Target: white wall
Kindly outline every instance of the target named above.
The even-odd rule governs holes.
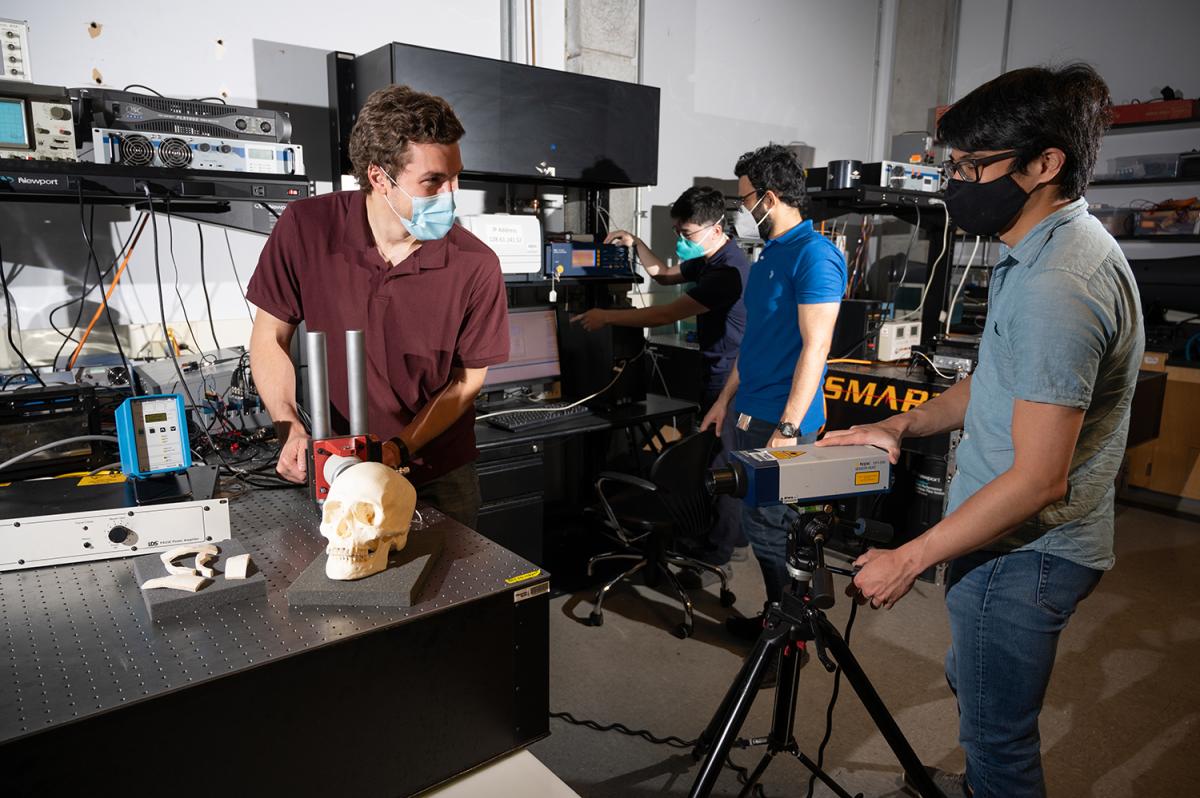
[[[999,75],[1005,62],[1008,69],[1081,60],[1092,64],[1107,82],[1115,104],[1154,98],[1165,84],[1183,91],[1185,97],[1200,97],[1200,49],[1195,44],[1195,31],[1200,28],[1200,3],[1165,0],[1145,0],[1134,5],[1118,0],[1012,0],[1007,52],[1005,48],[1005,23],[1008,3],[991,0],[963,0],[953,98],[959,99],[977,86]],[[1103,173],[1108,159],[1124,155],[1183,152],[1200,146],[1200,128],[1180,131],[1146,131],[1107,136],[1096,166]],[[1092,187],[1087,194],[1088,201],[1121,207],[1135,200],[1194,196],[1200,189],[1198,184],[1123,187]],[[1172,257],[1200,252],[1196,244],[1122,243],[1123,249],[1130,258]]]
[[[490,57],[501,57],[501,0],[457,0],[431,3],[408,0],[363,0],[341,5],[304,0],[288,3],[247,0],[209,15],[197,7],[114,0],[106,2],[6,0],[1,15],[29,21],[33,76],[39,84],[90,86],[96,69],[104,86],[120,88],[139,82],[173,97],[227,96],[230,103],[287,102],[322,121],[319,110],[328,104],[323,53],[334,49],[360,53],[397,41]],[[0,203],[0,238],[8,271],[21,264],[13,287],[27,355],[42,357],[62,340],[47,329],[46,311],[78,286],[85,260],[76,207]],[[223,342],[243,343],[248,329],[245,308],[230,269],[221,229],[206,226],[209,284],[215,318],[227,321],[217,328]],[[142,240],[112,302],[121,323],[152,323],[158,316],[150,241]],[[210,346],[199,276],[195,223],[176,221],[176,257],[186,310],[202,346]],[[564,0],[550,0],[537,6],[538,64],[562,68]],[[96,216],[101,257],[110,256],[128,232],[133,216],[123,209],[99,209]],[[233,231],[229,236],[243,281],[250,275],[266,237]],[[166,280],[172,280],[164,218],[159,218]],[[168,286],[167,315],[172,322],[183,319],[178,304]],[[516,26],[523,32],[525,3],[517,2]],[[515,59],[524,60],[524,35],[520,35]],[[88,35],[91,22],[102,25],[97,36]],[[0,345],[0,366],[8,348]],[[97,332],[107,338],[102,321]]]
[[[866,159],[876,145],[873,124],[876,78],[877,31],[880,12],[879,0],[744,0],[735,4],[717,0],[645,0],[643,82],[661,88],[659,185],[643,191],[643,208],[668,205],[699,176],[732,179],[734,163],[742,153],[768,143],[802,140],[815,148],[815,165],[842,158]],[[668,241],[660,243],[661,256],[671,254]]]

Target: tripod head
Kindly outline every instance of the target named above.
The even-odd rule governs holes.
[[[855,571],[828,565],[825,561],[825,545],[833,536],[854,537],[882,544],[889,543],[894,533],[890,525],[862,517],[851,523],[840,519],[831,504],[801,506],[793,503],[790,508],[796,516],[789,526],[787,548],[786,567],[793,581],[793,593],[802,597],[807,590],[812,605],[818,609],[829,609],[835,602],[832,579],[832,573],[853,577]]]

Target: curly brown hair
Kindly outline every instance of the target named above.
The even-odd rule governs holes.
[[[349,154],[352,164],[352,172],[361,190],[369,192],[371,188],[368,173],[369,166],[373,163],[384,168],[395,178],[409,161],[409,142],[451,144],[459,141],[464,134],[464,128],[451,107],[444,99],[430,94],[416,91],[405,85],[393,84],[372,93],[359,113],[349,138]]]

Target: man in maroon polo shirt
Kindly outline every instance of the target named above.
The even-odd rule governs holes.
[[[276,471],[291,482],[304,483],[309,437],[299,419],[296,404],[296,374],[287,349],[297,325],[303,320],[308,330],[326,332],[332,429],[336,435],[349,432],[344,333],[351,328],[365,330],[370,431],[384,441],[384,462],[394,467],[406,464],[420,498],[471,528],[475,523],[481,498],[475,470],[474,403],[489,365],[505,362],[509,350],[505,285],[496,254],[453,220],[454,194],[463,167],[458,142],[464,131],[452,109],[443,99],[394,84],[373,93],[361,111],[350,137],[350,155],[359,190],[339,192],[292,203],[280,218],[263,251],[246,295],[258,308],[249,345],[254,380],[283,442]]]

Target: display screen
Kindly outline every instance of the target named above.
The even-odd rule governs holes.
[[[588,249],[576,248],[572,250],[572,265],[576,267],[596,267],[597,250],[593,249]]]
[[[0,148],[16,148],[27,149],[31,148],[26,121],[24,100],[9,98],[0,98]]]
[[[485,379],[485,386],[492,387],[497,385],[535,382],[558,378],[560,371],[556,318],[554,310],[512,311],[508,314],[510,350],[508,362],[489,367]]]
[[[268,149],[249,149],[247,150],[249,158],[265,160],[274,160],[275,151]]]
[[[469,177],[475,175],[514,175],[530,177],[546,175],[540,168],[553,168],[554,179],[608,185],[655,185],[658,181],[659,123],[659,88],[402,44],[395,44],[356,59],[356,92],[360,107],[372,91],[394,82],[446,99],[467,132],[460,142],[462,160]]]
[[[144,415],[143,420],[148,423],[153,422],[159,422],[166,421],[168,417],[167,413],[152,413]]]

